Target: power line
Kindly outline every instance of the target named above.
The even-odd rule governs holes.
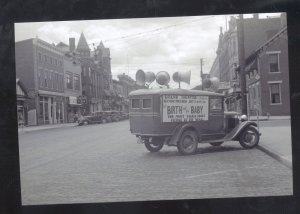
[[[215,16],[210,16],[208,17],[207,17],[200,19],[193,20],[186,22],[179,23],[171,25],[158,28],[151,30],[138,33],[127,35],[112,39],[103,40],[103,42],[105,42],[121,40],[132,37],[142,37],[140,36],[146,34],[146,36],[150,33],[159,33],[158,31],[164,30],[169,28],[176,27],[179,25],[189,24],[194,22],[201,21],[214,17]],[[102,42],[99,42],[95,43],[88,43],[88,45],[93,46],[101,43]]]

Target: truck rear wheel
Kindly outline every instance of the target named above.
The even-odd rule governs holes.
[[[144,144],[148,151],[153,152],[157,152],[161,150],[164,144],[163,143],[163,139],[157,138],[153,138],[151,143],[150,141],[149,143],[149,140],[145,140]]]
[[[180,154],[185,155],[189,155],[194,154],[197,150],[198,142],[198,138],[195,132],[196,131],[188,130],[182,134],[180,139],[178,143],[177,142],[177,147]]]

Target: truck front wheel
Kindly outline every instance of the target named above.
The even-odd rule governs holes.
[[[190,130],[186,130],[182,135],[178,143],[177,142],[177,147],[180,154],[185,155],[189,155],[194,154],[197,150],[198,142],[198,138],[195,132],[195,131]]]
[[[249,126],[241,133],[240,137],[239,142],[243,148],[250,149],[255,147],[259,142],[259,133],[255,127]]]

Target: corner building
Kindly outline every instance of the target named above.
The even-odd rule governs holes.
[[[32,98],[28,102],[28,121],[28,125],[55,124],[66,122],[66,111],[64,93],[64,54],[55,46],[37,38],[15,42],[16,72],[17,78],[20,78],[30,94]]]

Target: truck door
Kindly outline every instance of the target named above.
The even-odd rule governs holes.
[[[224,112],[223,97],[219,97],[215,96],[217,97],[210,97],[209,104],[209,128],[210,134],[212,135],[212,139],[213,138],[223,137],[221,136],[224,135]]]

